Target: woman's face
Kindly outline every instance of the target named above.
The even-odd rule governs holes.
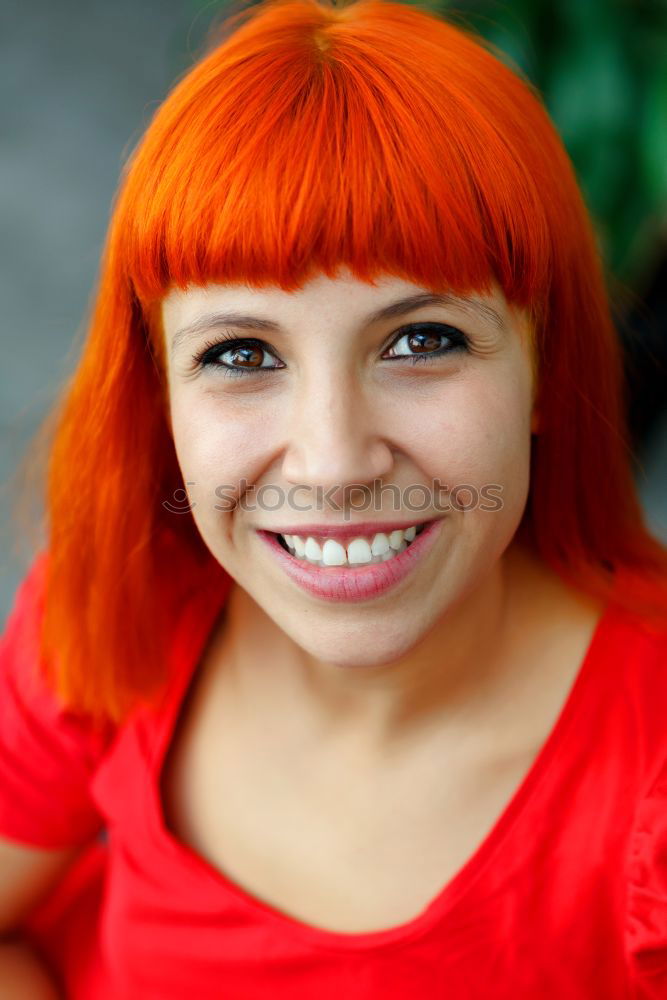
[[[429,293],[424,288],[388,275],[371,287],[344,270],[333,280],[320,274],[295,293],[229,284],[171,290],[162,302],[170,412],[175,448],[188,494],[188,504],[173,504],[176,518],[189,508],[206,545],[217,560],[286,634],[312,655],[332,664],[372,665],[393,661],[408,651],[496,569],[521,520],[528,493],[531,431],[536,429],[527,319],[509,306],[500,292],[398,307],[399,300]],[[281,531],[316,541],[289,554],[271,533]],[[434,523],[413,541],[392,534],[393,525],[417,526]],[[365,562],[315,568],[305,557],[321,558],[325,551],[329,560],[373,558]],[[332,529],[342,527],[351,534],[326,545]],[[363,540],[350,550],[354,536]]]

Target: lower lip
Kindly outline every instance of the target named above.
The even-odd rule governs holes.
[[[314,596],[334,602],[359,602],[374,598],[390,590],[402,581],[415,569],[419,562],[431,549],[441,529],[442,518],[427,524],[424,529],[403,552],[384,562],[358,567],[319,567],[294,557],[282,547],[275,534],[260,529],[256,533],[264,540],[288,576],[304,590]]]

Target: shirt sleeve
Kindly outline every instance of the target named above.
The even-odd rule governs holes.
[[[629,867],[628,906],[626,928],[626,948],[633,991],[632,996],[638,1000],[656,1000],[667,997],[667,757],[639,805],[630,846]]]
[[[0,836],[29,845],[52,848],[82,846],[103,828],[104,821],[90,794],[90,785],[97,765],[110,739],[110,734],[86,726],[84,718],[63,708],[39,673],[38,647],[39,627],[43,605],[43,586],[47,555],[43,551],[35,560],[19,587],[0,642]]]

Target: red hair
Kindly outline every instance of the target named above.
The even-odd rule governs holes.
[[[152,699],[165,680],[166,580],[173,569],[192,586],[223,581],[224,572],[205,546],[190,515],[172,515],[161,505],[182,482],[166,416],[160,300],[170,286],[238,281],[294,291],[319,271],[333,278],[341,264],[367,282],[387,272],[435,290],[486,291],[496,280],[508,301],[528,310],[533,322],[541,427],[533,442],[530,492],[519,533],[562,578],[582,592],[618,603],[654,622],[667,616],[667,550],[647,531],[634,486],[624,412],[622,365],[595,240],[568,156],[535,91],[476,38],[420,5],[374,0],[331,6],[319,0],[268,0],[228,17],[215,44],[170,92],[124,170],[114,205],[84,353],[55,413],[47,484],[48,560],[41,652],[50,664],[52,685],[68,705],[119,722],[138,701]]]

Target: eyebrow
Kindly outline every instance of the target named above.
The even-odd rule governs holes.
[[[489,305],[477,299],[448,294],[436,294],[424,292],[400,299],[367,315],[364,321],[366,325],[393,319],[425,306],[455,306],[464,310],[468,310],[493,325],[501,332],[506,330],[505,322],[499,313]],[[209,330],[223,326],[233,326],[237,328],[274,333],[283,331],[281,325],[274,321],[240,312],[215,312],[202,315],[176,332],[172,340],[171,351],[173,355],[182,342]]]

